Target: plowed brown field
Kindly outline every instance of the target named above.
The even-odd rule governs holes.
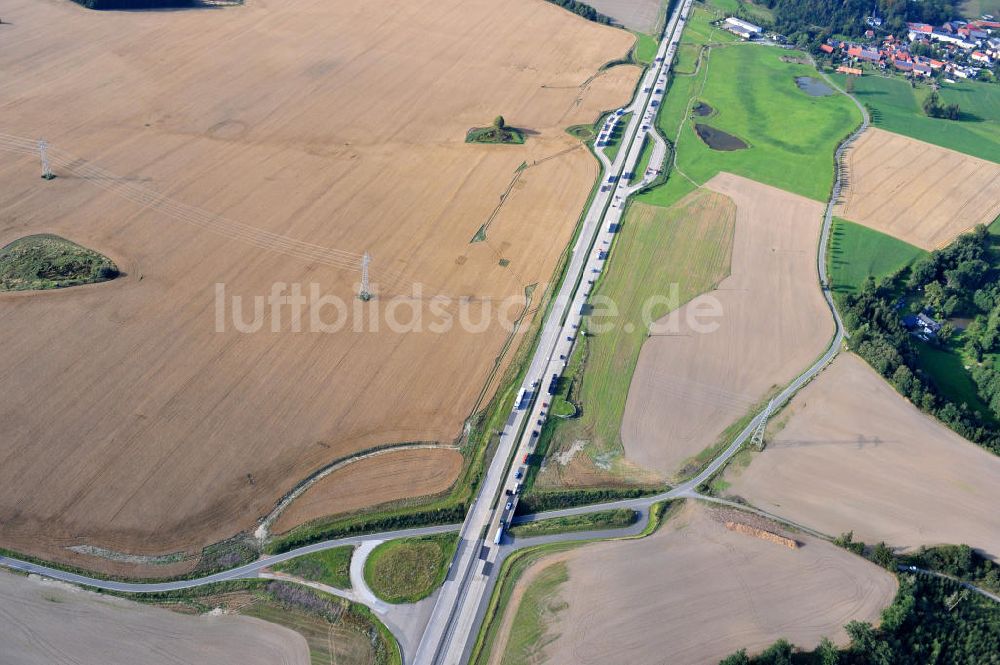
[[[847,152],[848,180],[841,201],[835,209],[836,215],[872,228],[928,250],[948,244],[958,235],[980,223],[989,224],[1000,214],[1000,164],[972,157],[958,152],[878,129],[869,127]]]
[[[513,0],[500,7],[487,0],[426,0],[367,3],[291,0],[208,11],[90,12],[70,2],[10,1],[5,6],[0,72],[0,246],[27,233],[53,232],[111,256],[128,276],[94,287],[0,298],[0,380],[6,388],[0,404],[0,545],[85,566],[95,564],[63,548],[84,543],[137,554],[193,550],[255,525],[295,483],[331,461],[383,443],[452,440],[460,435],[509,333],[498,323],[467,333],[456,322],[450,332],[394,333],[383,322],[377,332],[352,332],[368,314],[419,283],[423,294],[409,301],[428,306],[430,295],[454,298],[443,309],[455,315],[458,297],[470,296],[473,322],[496,298],[523,297],[525,286],[548,281],[597,176],[596,161],[563,131],[629,99],[639,69],[617,67],[597,75],[599,66],[628,52],[634,36],[586,21],[546,2]],[[269,307],[258,333],[216,332],[216,284],[244,298],[243,320],[252,321],[253,298],[267,296],[276,282],[311,284],[355,308],[360,253],[372,252],[376,298],[339,333],[310,333],[310,311],[303,315],[303,332],[293,332],[287,307],[275,332]],[[466,129],[488,123],[499,113],[529,133],[524,146],[465,145]],[[39,180],[37,155],[18,154],[16,137],[43,137],[55,147],[57,180]],[[498,206],[522,163],[525,167],[489,226],[486,242],[469,242]]]
[[[869,542],[885,541],[894,547],[909,548],[946,543],[968,544],[998,558],[1000,551],[1000,459],[918,411],[857,356],[845,353],[793,399],[788,413],[780,413],[775,422],[784,424],[770,436],[765,450],[744,470],[730,470],[726,479],[733,483],[728,492],[745,498],[765,510],[832,535],[852,530],[858,539]]]
[[[302,635],[288,628],[257,619],[240,616],[191,616],[86,591],[67,585],[0,572],[0,651],[4,665],[76,665],[124,663],[135,665],[193,665],[207,663],[215,665],[303,665],[310,662],[309,648]]]
[[[670,313],[655,325],[664,332],[645,340],[629,390],[621,432],[627,458],[636,463],[668,474],[676,472],[685,460],[714,444],[725,429],[744,415],[774,387],[788,382],[815,360],[833,334],[833,321],[821,294],[816,273],[816,251],[823,207],[820,203],[725,172],[714,177],[706,186],[733,199],[737,207],[731,273],[709,296],[717,302],[722,316],[704,321],[717,324],[716,330],[704,333],[687,324],[688,314],[706,302],[704,296]]]
[[[793,549],[725,528],[722,517],[702,505],[688,505],[653,536],[637,541],[616,541],[586,546],[558,556],[568,558],[568,579],[557,592],[560,612],[537,642],[535,663],[551,665],[594,665],[606,663],[658,663],[713,664],[741,647],[755,653],[782,637],[803,648],[815,647],[824,635],[843,645],[848,641],[843,626],[851,620],[874,621],[895,596],[896,580],[889,572],[825,541],[784,531],[772,524],[768,529],[792,537],[802,546]],[[547,566],[548,558],[534,565]],[[518,635],[506,643],[519,643]]]
[[[299,524],[336,513],[347,512],[409,497],[437,494],[448,489],[461,469],[463,461],[461,453],[453,449],[418,449],[393,452],[361,460],[327,475],[292,502],[276,521],[272,529],[273,533],[284,533]]]

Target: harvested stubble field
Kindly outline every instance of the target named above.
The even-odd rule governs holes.
[[[135,665],[178,665],[210,663],[221,665],[308,665],[311,653],[303,636],[288,628],[254,618],[239,616],[187,616],[167,610],[90,592],[69,585],[0,572],[0,658],[6,665],[78,665],[82,663],[129,663]]]
[[[318,481],[301,496],[293,501],[276,521],[271,531],[276,534],[285,533],[297,525],[340,512],[344,513],[413,496],[422,496],[438,494],[448,489],[460,471],[463,461],[461,453],[452,448],[427,449],[403,450],[360,460],[335,471]]]
[[[687,459],[714,444],[727,427],[742,417],[776,386],[784,385],[816,359],[834,332],[832,320],[817,283],[815,258],[823,206],[817,202],[723,172],[705,186],[732,199],[737,206],[731,273],[717,288],[655,322],[653,334],[644,342],[628,393],[621,430],[626,455],[632,462],[668,474],[676,473]],[[689,313],[714,309],[722,315],[698,319],[714,327],[702,332],[689,323]]]
[[[857,356],[844,353],[792,401],[788,412],[777,415],[764,452],[755,456],[748,468],[727,470],[728,493],[744,497],[758,507],[834,536],[853,529],[856,538],[868,542],[886,541],[891,546],[908,549],[944,543],[967,544],[996,559],[1000,554],[1000,458],[965,440],[935,420],[918,411]]]
[[[582,665],[605,663],[715,663],[740,647],[757,652],[781,636],[804,648],[816,646],[824,635],[842,644],[848,641],[843,625],[852,620],[873,621],[896,594],[896,579],[887,571],[827,542],[799,534],[790,534],[771,522],[763,526],[735,511],[719,511],[694,504],[685,507],[654,535],[638,541],[620,541],[595,544],[539,561],[535,566],[543,570],[557,560],[565,568],[564,581],[542,598],[532,598],[535,605],[549,608],[540,622],[521,621],[521,630],[535,629],[540,636],[528,644],[516,633],[500,635],[497,651],[506,653],[503,661]],[[801,547],[794,549],[725,528],[724,522],[735,518],[797,540]],[[532,588],[525,586],[544,577],[528,569],[505,612],[509,615],[518,611],[521,600],[530,596]],[[511,648],[527,649],[531,660],[512,658]],[[518,621],[505,618],[504,626],[518,630]]]
[[[947,245],[958,235],[981,223],[988,224],[1000,214],[1000,164],[984,160],[876,128],[869,128],[847,152],[848,183],[834,212],[840,217],[875,229],[927,250]]]
[[[585,21],[552,4],[521,0],[505,3],[501,22],[495,4],[482,0],[354,3],[302,0],[193,12],[90,12],[72,3],[13,0],[5,5],[0,115],[5,136],[44,137],[70,157],[56,161],[57,180],[39,180],[37,156],[0,151],[0,245],[30,233],[55,232],[109,256],[128,276],[97,289],[2,297],[0,379],[10,389],[0,405],[0,546],[113,572],[143,572],[69,553],[65,546],[87,543],[136,554],[192,551],[254,525],[298,481],[335,459],[385,443],[458,438],[509,332],[495,322],[482,332],[431,332],[426,311],[423,333],[351,332],[358,316],[340,333],[292,332],[286,307],[276,334],[268,307],[259,333],[216,332],[215,284],[244,299],[243,321],[251,321],[252,298],[267,296],[276,282],[318,284],[321,292],[357,307],[358,255],[371,250],[376,294],[367,311],[422,283],[425,308],[431,295],[471,296],[469,319],[476,322],[493,299],[523,296],[526,285],[548,281],[597,176],[597,163],[563,128],[592,121],[630,97],[639,69],[619,66],[594,77],[602,64],[622,57],[634,43],[633,35]],[[500,114],[530,134],[524,146],[466,145],[465,131]],[[486,242],[468,243],[493,212],[522,162],[526,167],[490,225]],[[138,202],[139,191],[171,197]],[[338,317],[330,307],[320,313],[328,325]]]

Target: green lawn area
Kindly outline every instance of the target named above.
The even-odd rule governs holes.
[[[637,63],[649,65],[654,59],[659,45],[657,41],[653,36],[643,33],[637,32],[633,32],[637,39],[636,43],[633,50],[633,58]]]
[[[1000,85],[970,81],[960,81],[954,84],[943,83],[939,93],[943,103],[958,103],[962,112],[962,119],[957,121],[929,118],[922,112],[921,105],[931,89],[923,84],[913,89],[909,83],[899,78],[883,77],[866,71],[866,75],[854,80],[854,95],[863,103],[870,107],[873,124],[880,128],[995,162],[1000,162]],[[846,83],[844,75],[834,75],[834,79],[842,86]]]
[[[537,576],[526,589],[517,608],[502,661],[502,665],[519,665],[536,662],[544,662],[544,647],[551,640],[546,638],[551,623],[561,611],[565,610],[568,606],[559,596],[559,587],[569,579],[567,565],[564,561],[547,565]]]
[[[576,439],[589,441],[588,453],[621,452],[619,430],[631,378],[650,323],[701,293],[707,291],[728,275],[735,222],[735,205],[727,198],[705,189],[669,209],[634,203],[628,210],[608,267],[591,298],[605,297],[617,308],[618,316],[603,316],[611,310],[598,307],[584,319],[585,342],[576,346],[586,355],[581,377],[571,378],[580,385],[572,397],[582,408],[580,416],[560,423],[553,435],[556,449],[568,449]],[[660,296],[671,302],[654,302]]]
[[[39,234],[24,237],[14,241],[0,249],[0,291],[39,290],[60,288],[110,280],[118,276],[119,272],[114,262],[99,253],[57,236],[48,234]]]
[[[758,21],[766,24],[773,23],[774,18],[773,13],[768,7],[745,0],[711,0],[711,4],[725,12],[728,16],[736,14],[737,10],[741,9],[748,13],[751,21]]]
[[[511,527],[508,532],[516,537],[529,537],[571,532],[624,528],[634,524],[638,518],[638,513],[630,509],[612,509],[579,515],[557,518],[553,518],[535,521]]]
[[[608,141],[608,145],[603,148],[604,151],[609,160],[614,161],[621,147],[625,129],[633,113],[629,112],[623,114],[616,122],[611,131]]]
[[[741,44],[736,46],[712,48],[696,77],[675,77],[657,123],[666,136],[676,142],[678,169],[700,185],[720,171],[726,171],[824,202],[828,196],[834,177],[833,153],[837,143],[860,123],[860,113],[846,96],[811,97],[796,87],[795,76],[816,75],[812,66],[781,60],[796,56],[795,52],[772,47]],[[706,123],[741,139],[749,145],[749,149],[725,152],[710,149],[695,133],[689,114],[690,102],[696,98],[707,103],[717,112]],[[648,203],[667,204],[692,185],[676,173],[671,178],[676,184],[656,188],[639,199]]]
[[[914,340],[918,351],[920,368],[929,376],[943,396],[959,405],[965,403],[970,410],[977,411],[987,422],[996,422],[991,410],[979,395],[977,387],[969,371],[965,367],[960,346],[960,335],[958,339],[952,340],[949,347],[937,348],[918,340]]]
[[[643,178],[646,170],[649,165],[652,156],[654,144],[648,137],[645,137],[639,159],[630,182],[640,182]]]
[[[828,260],[829,279],[834,293],[853,293],[862,285],[868,276],[874,277],[876,281],[893,273],[928,253],[923,250],[890,236],[861,225],[834,217]]]
[[[448,566],[457,547],[458,535],[453,532],[424,537],[399,539],[381,544],[370,553],[364,568],[365,581],[378,597],[390,603],[413,603],[427,597],[444,581]]]
[[[308,580],[322,583],[340,589],[351,589],[350,572],[350,563],[353,551],[353,546],[343,546],[305,555],[274,566],[274,570],[296,576]]]
[[[990,14],[995,17],[1000,16],[1000,0],[965,0],[959,4],[963,16],[967,18],[978,18],[984,14]]]

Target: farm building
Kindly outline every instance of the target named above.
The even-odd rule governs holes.
[[[729,31],[739,36],[744,39],[752,39],[763,32],[763,28],[754,24],[742,20],[734,17],[727,17],[724,22],[724,28]]]
[[[839,66],[836,71],[839,73],[843,73],[849,75],[857,76],[861,76],[863,72],[861,68],[855,68],[844,66]]]

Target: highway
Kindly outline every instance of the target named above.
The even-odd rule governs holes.
[[[597,146],[598,156],[605,168],[596,196],[588,208],[563,281],[541,330],[538,344],[518,394],[528,397],[515,406],[476,501],[463,526],[460,543],[448,578],[442,589],[414,660],[421,665],[457,665],[462,662],[477,632],[479,609],[487,600],[500,550],[494,540],[503,523],[509,523],[515,509],[521,478],[525,471],[522,460],[533,451],[548,410],[548,393],[551,382],[561,376],[578,335],[586,301],[605,264],[629,194],[634,191],[631,173],[639,162],[644,136],[655,133],[655,115],[664,95],[667,77],[692,0],[683,0],[669,19],[653,65],[646,71],[631,104],[615,113],[621,116],[632,113],[621,139],[622,145],[612,163]]]
[[[653,65],[645,73],[632,102],[619,111],[620,116],[630,113],[618,155],[611,161],[599,146],[594,149],[603,167],[602,181],[585,215],[563,281],[542,326],[537,346],[495,453],[463,524],[425,527],[325,541],[261,559],[233,569],[200,578],[165,582],[137,583],[102,580],[0,555],[0,566],[111,591],[142,593],[173,591],[222,581],[256,577],[263,568],[305,554],[344,545],[459,530],[460,541],[445,583],[437,593],[433,611],[412,659],[404,653],[405,660],[423,665],[458,665],[467,659],[503,559],[516,548],[541,542],[537,539],[524,539],[512,544],[507,536],[494,543],[496,532],[511,523],[524,470],[523,457],[533,453],[540,429],[548,414],[548,387],[554,378],[561,376],[579,332],[587,298],[610,256],[614,237],[624,212],[626,198],[659,175],[654,168],[633,177],[647,135],[654,144],[654,165],[666,152],[666,143],[655,133],[655,117],[666,88],[667,77],[693,0],[683,0],[669,19]],[[818,278],[835,322],[835,334],[823,355],[778,394],[773,403],[775,409],[787,401],[832,360],[839,351],[845,335],[842,322],[828,288],[825,260],[834,204],[839,197],[842,183],[840,166],[844,150],[868,127],[869,117],[862,105],[848,95],[863,113],[863,125],[836,149],[837,177],[826,209],[817,258]],[[623,507],[637,509],[645,516],[653,503],[674,498],[701,498],[696,489],[718,472],[752,435],[767,413],[757,413],[729,446],[696,476],[658,495],[566,509],[517,518],[518,522]],[[596,534],[570,534],[553,540],[576,540]],[[622,531],[597,534],[607,536],[622,536]]]

